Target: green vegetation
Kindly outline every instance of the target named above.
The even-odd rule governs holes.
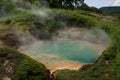
[[[92,13],[88,11],[77,10],[71,11],[73,10],[56,9],[41,9],[40,12],[42,11],[46,16],[42,15],[32,11],[33,10],[28,10],[22,9],[16,8],[18,9],[14,9],[11,13],[7,14],[4,16],[0,18],[0,22],[2,23],[0,26],[0,33],[3,33],[0,36],[0,38],[5,44],[9,46],[18,48],[20,44],[19,40],[18,40],[17,36],[24,36],[30,33],[31,34],[36,38],[40,37],[40,39],[49,39],[51,35],[57,31],[58,29],[62,29],[62,28],[70,26],[71,28],[72,26],[83,27],[90,28],[96,25],[97,25],[97,20],[100,20],[102,16],[103,15],[97,17],[97,15],[96,13]],[[35,33],[36,29],[40,32],[44,33],[44,35],[39,34],[39,36],[36,36],[37,33]],[[16,36],[15,33],[17,29],[17,34],[20,34]],[[7,38],[6,38],[7,36],[11,36]],[[12,45],[11,42],[14,42]],[[13,39],[10,38],[13,37]],[[51,17],[48,17],[49,16]],[[97,18],[94,18],[95,17]]]
[[[5,11],[1,13],[2,17],[0,15],[0,42],[2,41],[3,44],[8,46],[10,47],[17,48],[21,45],[18,38],[15,33],[16,29],[20,37],[21,36],[25,36],[25,35],[30,33],[31,34],[36,38],[41,37],[40,39],[49,39],[53,33],[54,33],[59,29],[61,29],[65,27],[70,27],[74,26],[76,27],[91,28],[96,27],[104,29],[109,35],[110,37],[109,47],[105,50],[98,60],[91,66],[87,65],[82,68],[82,69],[77,71],[71,70],[62,70],[55,72],[54,80],[106,80],[119,80],[120,78],[120,35],[120,23],[119,21],[120,17],[119,15],[109,16],[95,13],[100,11],[95,8],[90,8],[86,5],[81,6],[77,7],[78,9],[74,10],[67,9],[70,7],[71,9],[71,6],[62,6],[66,9],[48,9],[40,8],[40,6],[42,6],[41,2],[38,0],[23,0],[26,6],[17,6],[11,2],[7,3],[8,0],[1,0],[0,3],[0,10],[2,9]],[[50,74],[49,76],[49,71],[41,64],[31,59],[27,56],[22,54],[15,50],[10,48],[0,47],[0,79],[1,79],[6,76],[10,77],[13,80],[49,80]],[[54,8],[59,8],[61,5],[61,3],[56,4],[51,2],[50,6]],[[37,35],[33,32],[37,29],[40,33],[40,31],[45,34],[44,35],[34,36]],[[31,4],[38,4],[38,9],[36,10],[31,9]],[[69,0],[68,2],[65,4],[68,4]],[[79,9],[83,9],[81,10],[77,10]],[[8,68],[12,68],[12,70],[10,69]]]
[[[109,47],[107,48],[109,49],[106,49],[97,62],[92,65],[92,66],[87,68],[87,66],[81,70],[77,71],[65,70],[58,71],[55,73],[56,77],[55,75],[55,80],[73,80],[71,79],[80,80],[78,79],[85,80],[119,80],[120,78],[119,74],[120,75],[119,67],[120,65],[119,58],[120,60],[120,39],[119,35],[120,33],[119,26],[117,29],[113,29],[112,27],[111,31],[112,29],[111,34],[111,43]]]
[[[47,1],[49,4],[51,8],[60,8],[69,9],[73,9],[83,4],[84,2],[84,0],[47,0]],[[76,6],[75,7],[75,5],[76,5]]]
[[[118,20],[116,19],[117,20],[112,20],[109,22],[110,21],[106,19],[105,21],[101,20],[97,20],[96,22],[97,22],[96,26],[99,27],[103,28],[109,35],[111,39],[110,40],[109,46],[103,53],[100,57],[93,65],[89,67],[89,65],[82,66],[84,67],[78,71],[66,70],[57,71],[55,74],[55,76],[54,80],[71,80],[75,79],[76,80],[81,80],[79,79],[84,80],[119,80],[120,78],[120,73],[119,69],[120,65],[119,59],[120,57],[119,52],[120,54],[120,35],[119,37],[120,31],[120,24]],[[111,19],[113,19],[112,17]]]
[[[120,7],[118,6],[115,6],[111,7],[103,7],[99,9],[102,11],[102,13],[107,14],[120,14]]]
[[[95,7],[90,7],[86,4],[85,3],[83,4],[82,5],[77,7],[77,9],[86,11],[90,11],[98,13],[102,13],[101,10]]]
[[[39,63],[27,56],[22,54],[23,53],[20,53],[17,51],[13,49],[4,47],[0,47],[0,79],[5,78],[3,77],[8,77],[12,79],[13,80],[49,80],[50,78],[49,79],[50,75],[49,77],[50,74],[48,70],[46,69],[44,65]]]

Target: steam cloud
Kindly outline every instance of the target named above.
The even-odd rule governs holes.
[[[66,29],[59,31],[59,36],[58,34],[59,37],[57,38],[61,39],[65,39],[78,40],[86,41],[94,43],[103,45],[107,45],[108,43],[109,37],[105,31],[99,28],[84,29],[83,27],[83,29],[79,28],[78,27],[76,31],[73,27],[73,30],[72,28],[70,29]],[[55,37],[54,39],[56,39]]]

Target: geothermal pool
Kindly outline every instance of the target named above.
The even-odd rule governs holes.
[[[59,69],[70,69],[74,70],[79,69],[82,65],[90,63],[94,63],[98,58],[106,47],[102,46],[104,45],[92,43],[88,41],[79,40],[79,39],[62,38],[57,38],[59,39],[56,39],[45,41],[40,40],[33,43],[27,46],[22,51],[26,54],[30,56],[38,61],[42,63],[49,69],[50,69],[51,72],[53,72]]]
[[[97,59],[100,55],[104,49],[103,46],[89,43],[82,41],[77,41],[73,40],[75,41],[69,40],[59,40],[57,41],[39,41],[34,43],[30,45],[26,48],[25,47],[24,53],[25,53],[38,61],[42,63],[49,69],[53,72],[58,69],[62,69],[66,68],[67,69],[71,69],[75,70],[80,68],[83,64],[90,63],[92,63],[97,60]]]
[[[28,46],[25,50],[26,53],[29,53],[29,55],[33,56],[48,55],[46,54],[51,55],[53,55],[58,56],[62,58],[66,58],[65,59],[78,61],[86,63],[93,63],[99,56],[99,50],[96,48],[90,45],[86,44],[83,43],[85,42],[76,41],[64,40],[60,40],[58,41],[49,41],[51,42],[47,41],[40,41]]]

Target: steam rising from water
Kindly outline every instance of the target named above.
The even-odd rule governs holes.
[[[37,2],[32,4],[21,0],[12,0],[13,3],[16,8],[27,9],[31,10],[31,12],[39,16],[38,17],[40,17],[40,18],[45,18],[48,17],[51,12],[50,10],[46,9],[46,6],[47,8],[49,7],[49,4],[46,1],[42,1],[42,0],[41,1],[36,1]],[[46,10],[45,10],[46,9]]]
[[[60,38],[65,39],[67,39],[65,38],[70,39],[79,40],[86,41],[99,44],[103,45],[107,45],[108,43],[109,36],[107,35],[105,31],[99,28],[86,29],[78,28],[71,28],[69,29],[63,30],[59,32],[59,38],[62,39]]]
[[[46,65],[52,72],[58,69],[64,68],[71,69],[76,69],[80,68],[83,64],[89,63],[93,63],[101,54],[106,47],[109,39],[107,34],[101,29],[89,29],[91,30],[80,28],[66,28],[68,29],[60,30],[58,31],[58,35],[55,36],[54,35],[52,40],[42,41],[44,40],[37,40],[33,43],[27,46],[23,49],[22,50],[24,53],[30,56],[40,62]],[[59,63],[61,64],[58,64]]]
[[[65,28],[67,29],[60,30],[58,31],[58,35],[54,35],[51,40],[43,41],[45,40],[38,40],[32,36],[29,32],[21,36],[22,33],[17,32],[20,30],[16,29],[13,29],[14,32],[13,32],[17,37],[21,43],[22,44],[24,44],[24,46],[21,46],[20,50],[26,54],[30,56],[40,62],[46,65],[50,70],[54,71],[57,69],[65,68],[72,69],[78,69],[82,65],[86,63],[91,63],[95,61],[100,55],[104,49],[105,49],[108,42],[109,37],[108,36],[102,29],[91,29],[75,28]],[[19,6],[18,5],[15,7],[22,7],[30,9],[32,13],[36,14],[41,19],[43,25],[44,23],[45,25],[44,20],[45,18],[49,17],[52,12],[50,10],[46,10],[42,7],[43,8],[40,8],[34,5],[28,4],[26,4],[21,1],[18,2]],[[13,0],[14,3],[17,3],[18,0]],[[36,35],[38,35],[37,33],[36,31]]]

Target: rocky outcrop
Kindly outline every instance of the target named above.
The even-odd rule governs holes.
[[[7,34],[3,36],[0,36],[0,45],[4,46],[8,46],[14,48],[19,48],[20,44],[20,43],[17,37],[13,34]]]

